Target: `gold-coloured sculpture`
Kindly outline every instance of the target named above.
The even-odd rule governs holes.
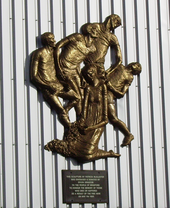
[[[84,104],[81,118],[71,126],[71,128],[66,132],[63,140],[54,140],[48,143],[45,148],[59,153],[65,156],[69,156],[74,157],[81,161],[88,161],[101,158],[110,157],[119,157],[120,155],[115,153],[111,150],[107,152],[98,148],[98,144],[100,139],[101,134],[103,133],[104,127],[108,121],[107,110],[108,112],[107,105],[108,107],[107,100],[107,88],[102,80],[98,79],[97,74],[97,67],[94,65],[84,66],[83,70],[86,80],[89,85],[86,87],[85,92]]]
[[[92,54],[96,49],[93,43],[93,40],[98,36],[98,32],[99,28],[98,25],[89,24],[88,30],[86,35],[75,33],[63,39],[57,43],[54,51],[54,55],[55,59],[56,69],[63,82],[67,83],[72,90],[76,93],[77,98],[78,98],[76,103],[75,108],[77,115],[78,116],[80,116],[82,109],[82,105],[83,93],[81,89],[81,85],[82,81],[80,65],[85,59],[88,55],[88,54]],[[71,109],[72,105],[70,103],[70,105],[66,107],[67,111]],[[60,49],[62,49],[61,54],[60,53]]]
[[[70,121],[67,114],[60,101],[58,97],[66,98],[67,99],[72,100],[76,99],[76,95],[74,91],[69,89],[69,88],[64,82],[64,84],[57,78],[54,60],[54,54],[53,56],[56,41],[54,39],[54,35],[51,33],[46,33],[42,34],[41,39],[43,47],[34,51],[32,55],[31,62],[31,68],[30,73],[32,83],[42,92],[44,98],[57,113],[61,122],[65,127],[69,127],[70,125]]]
[[[132,82],[134,75],[138,75],[141,71],[141,66],[138,62],[131,63],[125,67],[122,63],[122,57],[120,47],[116,36],[112,33],[114,29],[121,25],[121,18],[117,15],[109,15],[103,23],[88,23],[83,25],[81,29],[82,33],[75,33],[63,39],[56,44],[53,33],[44,33],[41,37],[43,47],[33,52],[31,63],[31,81],[42,93],[45,100],[49,103],[51,107],[55,109],[59,117],[60,122],[66,127],[63,140],[54,139],[45,145],[45,149],[51,151],[59,153],[64,156],[69,157],[73,157],[80,161],[88,161],[108,157],[119,157],[120,154],[109,151],[98,149],[98,145],[100,138],[105,126],[109,120],[112,125],[118,128],[125,136],[121,147],[129,145],[134,138],[127,127],[124,122],[117,118],[115,108],[115,100],[124,96]],[[105,57],[109,47],[113,48],[115,52],[115,61],[108,70],[104,70]],[[67,113],[73,106],[76,112],[77,118],[75,122],[71,123]],[[66,106],[62,106],[58,96],[69,101]],[[81,70],[80,65],[83,61],[84,66]]]
[[[126,67],[121,64],[113,71],[107,75],[108,81],[107,85],[108,89],[108,117],[111,124],[119,129],[125,136],[125,137],[122,144],[120,145],[123,147],[129,145],[130,143],[134,138],[134,136],[132,135],[127,127],[124,122],[117,118],[116,112],[115,109],[115,104],[114,100],[117,98],[120,98],[124,96],[124,95],[127,91],[133,80],[133,75],[137,75],[140,74],[141,70],[141,65],[137,62],[133,62],[135,63],[131,63],[127,66]]]

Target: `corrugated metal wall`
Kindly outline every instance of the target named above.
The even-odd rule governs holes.
[[[102,208],[106,207],[113,208],[119,207],[150,208],[154,207],[161,208],[170,207],[170,189],[169,184],[170,162],[170,128],[170,97],[169,93],[170,87],[170,32],[170,4],[168,0],[0,0],[0,57],[1,79],[1,106],[0,169],[0,207],[9,208],[15,207],[19,208],[31,207],[35,208],[44,207],[50,208],[54,207],[61,208],[67,207],[74,208]],[[81,165],[71,159],[66,159],[58,155],[53,155],[43,149],[44,144],[55,138],[62,139],[63,127],[58,121],[56,115],[43,100],[42,96],[30,82],[29,77],[29,65],[31,52],[40,46],[38,36],[47,31],[52,31],[55,35],[57,41],[66,36],[75,32],[79,32],[80,27],[87,22],[100,22],[112,13],[118,14],[122,20],[122,26],[115,30],[121,47],[123,58],[123,63],[127,64],[134,61],[138,61],[142,64],[143,70],[140,76],[135,78],[127,94],[124,98],[117,101],[117,109],[118,117],[126,123],[135,137],[131,147],[119,148],[124,135],[108,124],[105,132],[101,139],[99,146],[104,149],[112,149],[116,152],[120,152],[121,158],[117,160],[112,158],[99,160]],[[108,170],[109,196],[109,204],[87,204],[81,205],[77,204],[67,205],[62,203],[62,188],[61,173],[62,169]],[[106,69],[111,65],[111,52],[109,51],[106,58]],[[75,116],[72,110],[69,115],[74,120]]]

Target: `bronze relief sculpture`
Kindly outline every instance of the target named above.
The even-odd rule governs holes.
[[[124,96],[132,82],[134,75],[138,75],[141,71],[141,66],[138,62],[131,63],[125,67],[122,63],[122,57],[120,47],[117,38],[113,33],[114,29],[121,25],[121,20],[119,16],[114,14],[107,17],[103,23],[88,23],[82,26],[81,33],[75,33],[67,37],[56,43],[52,33],[44,33],[41,37],[43,47],[34,51],[31,60],[31,81],[42,93],[44,98],[56,112],[60,121],[65,128],[65,132],[62,140],[55,139],[47,143],[44,148],[49,151],[56,152],[67,157],[72,157],[83,162],[109,157],[113,157],[118,158],[120,154],[109,151],[105,151],[98,148],[99,140],[108,121],[123,133],[125,137],[122,143],[122,147],[129,145],[134,138],[124,122],[117,118],[115,107],[115,100]],[[105,70],[104,65],[106,54],[110,46],[115,50],[115,63],[109,69]],[[68,114],[69,110],[74,106],[76,115],[76,121],[71,124]],[[58,97],[68,100],[67,105],[63,106]],[[84,63],[84,68],[80,68],[81,63]]]

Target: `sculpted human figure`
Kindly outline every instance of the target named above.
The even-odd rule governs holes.
[[[133,78],[133,74],[131,74],[130,69],[127,74],[126,71],[128,70],[120,70],[124,67],[121,65],[122,61],[122,57],[120,48],[119,43],[116,36],[112,33],[114,29],[121,25],[121,20],[119,16],[114,14],[109,16],[108,16],[103,23],[94,23],[98,25],[99,25],[100,29],[99,36],[95,39],[94,44],[96,48],[95,52],[89,56],[87,58],[85,63],[88,64],[88,62],[93,63],[94,63],[100,67],[100,71],[98,75],[101,79],[102,78],[107,80],[108,94],[108,116],[110,123],[116,127],[118,127],[125,136],[125,139],[122,145],[122,147],[131,143],[129,142],[134,138],[133,136],[128,129],[124,122],[123,122],[117,118],[115,110],[114,98],[116,98],[116,93],[114,90],[114,94],[110,90],[110,89],[112,85],[110,81],[115,84],[116,82],[116,89],[118,89],[120,94],[122,93],[124,95],[128,88],[127,88],[125,92],[124,87],[129,87],[129,85],[128,84],[132,82]],[[105,71],[104,67],[105,57],[107,53],[109,47],[113,47],[115,51],[116,61],[107,71],[106,69],[106,77],[105,75]],[[118,73],[114,76],[110,76],[114,70]],[[85,35],[87,28],[88,30],[88,24],[86,29],[85,27],[82,31]],[[116,75],[121,74],[121,77]],[[109,75],[111,79],[109,81]]]
[[[98,37],[94,40],[94,44],[96,48],[96,51],[89,55],[85,61],[85,64],[91,63],[95,63],[96,64],[101,68],[103,68],[103,70],[105,70],[104,67],[105,57],[109,48],[110,47],[114,49],[115,53],[116,61],[114,64],[115,67],[122,63],[122,56],[120,46],[117,38],[116,35],[113,34],[114,29],[121,25],[121,20],[119,16],[114,14],[108,16],[103,23],[92,23],[100,28]],[[87,24],[87,26],[82,28],[82,33],[85,34],[86,34],[89,29],[87,28],[91,25],[89,24]]]
[[[75,106],[76,114],[79,116],[82,110],[82,102],[83,94],[81,88],[81,76],[80,65],[85,59],[89,54],[93,53],[96,49],[93,43],[94,37],[95,39],[98,35],[99,26],[97,25],[90,24],[86,35],[75,33],[63,39],[57,43],[54,54],[55,59],[56,69],[60,75],[60,79],[61,79],[68,84],[71,89],[75,92],[79,100],[77,102]],[[68,105],[66,109],[67,111],[70,110],[73,105]],[[61,48],[61,53],[60,51]]]
[[[109,74],[107,78],[109,82],[108,82],[107,86],[108,90],[108,116],[109,120],[114,126],[119,128],[119,129],[125,136],[125,137],[122,144],[120,145],[123,147],[130,144],[134,137],[130,132],[124,122],[117,118],[115,107],[115,99],[123,97],[124,95],[127,91],[132,82],[134,77],[132,76],[140,74],[141,70],[142,69],[140,64],[138,62],[134,62],[132,63],[131,63],[125,67],[124,65],[120,65]]]
[[[72,103],[74,98],[74,100],[76,99],[76,95],[74,91],[72,90],[67,89],[67,86],[60,83],[61,82],[57,79],[55,66],[54,62],[54,58],[53,54],[56,43],[53,33],[47,32],[43,34],[42,33],[41,39],[43,47],[38,49],[33,52],[31,60],[30,74],[32,83],[39,89],[40,89],[42,93],[44,98],[57,113],[59,117],[60,122],[66,127],[69,127],[71,123],[66,112],[61,103],[58,97],[58,96],[67,99],[71,100]]]
[[[120,154],[115,153],[111,150],[109,151],[105,151],[98,148],[98,144],[100,139],[101,134],[103,133],[104,127],[108,121],[107,111],[108,113],[107,94],[107,88],[103,81],[97,78],[97,67],[94,65],[87,65],[82,69],[82,73],[88,85],[85,90],[85,97],[84,101],[83,114],[79,121],[75,122],[71,127],[66,133],[63,140],[56,139],[48,143],[45,147],[45,149],[50,151],[57,152],[65,156],[69,156],[74,157],[81,161],[89,161],[101,158],[112,157],[119,157]]]

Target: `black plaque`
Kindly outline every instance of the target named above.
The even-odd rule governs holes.
[[[79,170],[62,170],[63,190],[63,203],[108,203],[108,178],[107,171],[99,171]]]

